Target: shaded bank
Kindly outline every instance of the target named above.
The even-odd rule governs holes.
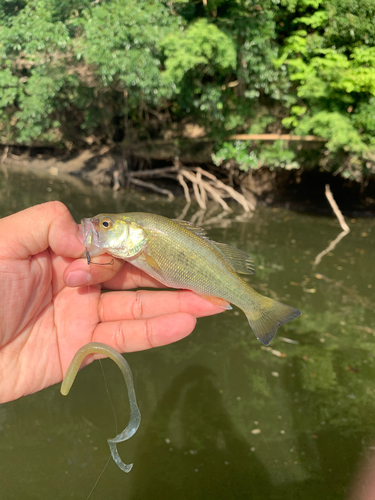
[[[66,176],[79,178],[95,185],[111,186],[116,190],[134,184],[138,190],[148,189],[147,183],[139,178],[151,177],[144,173],[159,169],[167,169],[164,174],[152,175],[152,184],[163,194],[172,193],[176,196],[186,196],[186,191],[168,171],[168,167],[173,167],[177,163],[187,169],[200,168],[213,175],[222,182],[244,196],[250,205],[271,205],[322,212],[330,212],[324,193],[325,185],[329,184],[341,209],[347,213],[356,213],[371,215],[375,213],[375,179],[369,176],[360,183],[325,171],[317,167],[313,167],[316,150],[310,149],[305,153],[311,157],[309,167],[297,169],[273,168],[263,167],[244,172],[233,166],[217,167],[211,161],[212,141],[201,140],[139,142],[125,147],[94,147],[72,152],[43,146],[35,147],[9,146],[0,152],[2,169],[5,173],[9,170],[28,170],[43,173],[57,177]],[[192,186],[188,186],[193,200],[196,193]],[[138,181],[131,181],[137,177]]]

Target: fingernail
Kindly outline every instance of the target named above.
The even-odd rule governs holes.
[[[91,275],[85,271],[81,270],[76,270],[78,271],[72,271],[66,276],[65,281],[66,285],[70,287],[76,287],[86,285],[91,282]]]

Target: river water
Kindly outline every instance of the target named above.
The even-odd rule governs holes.
[[[213,317],[200,319],[192,336],[173,345],[126,355],[133,372],[142,421],[138,434],[118,447],[125,463],[134,462],[133,470],[126,475],[111,461],[91,496],[95,499],[163,500],[294,499],[375,499],[375,486],[372,495],[365,491],[375,469],[375,219],[347,218],[351,231],[314,267],[314,260],[341,231],[335,216],[300,213],[277,208],[260,208],[250,217],[243,217],[240,211],[223,218],[213,205],[209,214],[196,213],[196,207],[188,210],[184,218],[203,224],[212,239],[241,248],[254,258],[256,272],[250,281],[256,290],[301,309],[303,316],[282,327],[269,348],[264,348],[254,337],[242,312],[236,309]],[[106,440],[116,434],[116,426],[100,364],[96,362],[81,371],[69,396],[61,397],[58,384],[35,394],[0,406],[0,499],[86,499],[110,454]],[[148,211],[175,218],[183,212],[184,200],[169,202],[159,196],[128,192],[113,194],[110,189],[85,185],[75,179],[68,181],[22,173],[9,173],[9,178],[0,175],[0,217],[39,203],[57,198],[66,204],[76,220],[103,212]],[[127,398],[121,373],[111,360],[103,360],[103,369],[118,421],[118,431],[126,426],[128,416]]]

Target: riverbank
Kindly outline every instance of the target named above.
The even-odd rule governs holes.
[[[366,216],[373,216],[375,212],[375,179],[369,177],[361,183],[314,168],[302,168],[290,170],[279,168],[271,169],[264,167],[245,173],[235,169],[229,170],[214,165],[211,160],[212,142],[205,140],[188,141],[156,141],[134,144],[127,148],[102,146],[89,148],[73,152],[44,147],[32,147],[9,146],[3,149],[0,155],[2,160],[1,166],[5,174],[8,169],[30,171],[55,177],[78,178],[93,184],[111,186],[116,190],[129,187],[130,183],[137,189],[153,189],[161,194],[177,196],[186,196],[186,188],[176,180],[177,176],[173,175],[177,161],[186,171],[193,169],[207,172],[230,188],[244,196],[250,206],[265,205],[283,206],[293,209],[323,213],[330,212],[324,193],[326,183],[330,185],[337,202],[344,213]],[[192,184],[188,186],[191,198],[200,196]],[[226,191],[224,197],[231,197]]]

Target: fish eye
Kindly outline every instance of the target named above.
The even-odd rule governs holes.
[[[100,223],[101,228],[106,230],[111,228],[113,227],[113,223],[111,219],[109,218],[103,218]]]

